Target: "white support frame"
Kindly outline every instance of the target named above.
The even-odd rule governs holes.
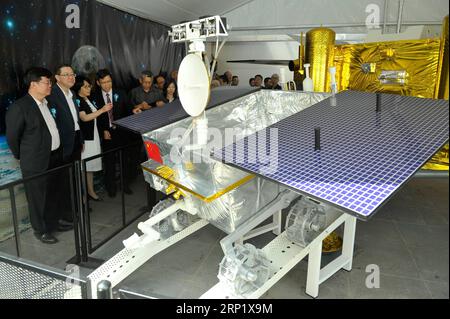
[[[272,225],[273,223],[274,228],[272,232],[276,235],[280,235],[282,231],[282,210],[280,210],[273,215],[273,220]]]
[[[228,251],[233,241],[241,243],[245,240],[271,231],[278,236],[268,244],[262,250],[271,262],[271,274],[268,281],[257,290],[247,295],[241,296],[235,296],[220,282],[204,294],[200,298],[259,298],[305,257],[309,254],[308,263],[306,293],[314,298],[318,296],[320,284],[325,281],[342,268],[348,271],[352,268],[353,253],[356,224],[356,217],[341,212],[334,209],[327,211],[331,222],[307,247],[301,247],[288,240],[285,232],[281,233],[281,209],[294,199],[296,195],[290,192],[282,192],[278,198],[271,203],[257,216],[241,225],[238,229],[221,240],[221,244],[224,252]],[[135,249],[124,248],[118,253],[88,276],[91,281],[92,297],[97,298],[97,286],[100,281],[107,280],[112,283],[110,287],[114,287],[155,255],[200,229],[209,223],[202,219],[167,239],[154,241]],[[321,268],[322,241],[338,227],[344,223],[344,230],[342,254],[323,268]],[[176,205],[161,212],[161,216],[154,216],[143,224],[153,224],[157,221],[175,211]],[[254,227],[272,216],[272,223],[254,229]]]
[[[92,298],[97,298],[97,286],[100,281],[107,280],[111,283],[111,288],[114,287],[154,256],[160,252],[197,231],[207,225],[209,223],[204,220],[200,220],[165,240],[160,240],[152,242],[138,249],[129,249],[125,248],[103,264],[87,277],[91,280]]]
[[[342,268],[347,271],[351,271],[352,267],[354,244],[356,225],[356,217],[351,217],[351,216],[344,221],[344,229],[342,254],[322,269],[320,267],[322,248],[322,242],[316,243],[309,254],[310,258],[308,261],[308,272],[306,292],[307,293],[314,298],[318,296],[319,285],[325,281]]]
[[[233,245],[237,243],[242,244],[245,239],[248,239],[269,231],[281,231],[281,210],[285,208],[300,195],[287,189],[285,189],[279,193],[278,196],[264,207],[256,214],[243,223],[232,232],[222,239],[220,242],[224,255],[234,255]],[[254,229],[263,222],[274,215],[275,219],[271,224]]]
[[[281,210],[276,212],[273,215],[273,219],[272,223],[253,229],[235,243],[238,243],[243,244],[243,242],[254,237],[256,237],[265,233],[272,231],[273,234],[278,235],[281,233],[282,227],[281,220],[282,222],[282,212]]]
[[[103,264],[87,277],[91,280],[92,297],[97,298],[97,284],[103,280],[108,280],[111,284],[111,288],[114,287],[158,253],[205,226],[209,223],[203,219],[190,226],[167,239],[148,242],[134,249],[125,248]],[[253,231],[253,234],[247,236],[247,238],[254,237],[266,232],[272,231],[276,233],[281,231],[281,210],[275,210],[275,214],[272,209],[266,209],[262,215],[267,217],[258,216],[251,221],[256,225],[273,215],[273,221],[270,225],[263,226]],[[174,213],[179,209],[186,209],[184,201],[178,201],[158,214],[139,224],[137,227],[144,231],[146,227],[150,227]],[[289,201],[298,195],[285,191],[279,196],[285,201],[279,200],[274,202],[270,207],[278,208],[286,206]],[[252,229],[251,222],[240,226],[246,229]]]
[[[251,299],[259,298],[281,279],[282,277],[308,255],[308,263],[306,293],[314,298],[318,297],[320,283],[321,284],[342,268],[350,272],[352,265],[353,253],[356,224],[356,217],[341,212],[339,217],[333,222],[307,246],[303,248],[289,241],[286,236],[286,231],[278,236],[262,249],[271,263],[271,275],[269,279],[262,287],[250,294],[242,296],[233,295],[226,286],[219,282],[199,298],[206,299],[247,298]],[[342,255],[338,257],[323,268],[321,268],[322,241],[337,228],[344,223],[344,233]]]

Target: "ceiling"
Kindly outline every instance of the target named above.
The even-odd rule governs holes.
[[[197,19],[202,16],[223,15],[239,7],[255,0],[129,0],[125,1],[121,0],[96,0],[99,2],[109,5],[113,7],[162,24],[169,26],[177,24],[183,21],[188,21]]]

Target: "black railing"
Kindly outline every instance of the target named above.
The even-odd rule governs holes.
[[[87,262],[91,254],[132,223],[142,216],[146,211],[142,211],[131,219],[127,220],[126,216],[126,212],[124,188],[124,151],[142,144],[140,141],[115,148],[94,156],[49,170],[45,172],[17,180],[4,185],[0,186],[0,191],[5,190],[9,190],[16,254],[19,258],[22,256],[21,251],[19,221],[17,213],[16,198],[14,191],[15,186],[68,169],[69,173],[71,198],[71,205],[73,216],[74,231],[75,255],[69,262],[74,263]],[[91,219],[89,211],[89,203],[87,190],[86,171],[86,163],[92,160],[105,157],[107,155],[118,154],[119,160],[120,187],[121,193],[121,224],[118,229],[95,245],[93,245],[92,234]],[[153,194],[147,190],[147,200],[143,199],[143,205],[153,205],[153,201],[149,200],[148,196]],[[136,162],[136,170],[138,164]]]
[[[72,172],[73,162],[65,165],[57,167],[47,171],[14,181],[4,185],[0,186],[0,191],[4,190],[8,190],[10,195],[11,211],[13,226],[15,243],[16,255],[21,258],[20,232],[19,227],[19,222],[17,214],[16,200],[14,191],[14,187],[22,184],[25,185],[25,183],[59,172],[69,168],[69,172],[71,186],[73,182],[73,176]],[[76,249],[76,255],[79,259],[80,255],[79,251],[80,247],[76,245],[79,243],[79,238],[76,229],[74,232],[74,237]],[[76,223],[77,217],[76,213],[74,209],[72,209],[75,229],[77,228]],[[72,195],[72,208],[74,208],[74,198]]]
[[[105,157],[107,155],[119,153],[119,169],[121,197],[121,219],[122,223],[120,228],[113,232],[94,246],[92,238],[92,231],[88,200],[85,200],[83,204],[83,212],[82,216],[84,216],[83,224],[85,225],[86,235],[86,245],[88,254],[91,254],[111,239],[136,220],[141,217],[143,213],[127,221],[126,212],[124,186],[124,165],[123,154],[125,150],[142,145],[142,142],[138,142],[129,144],[109,150],[98,155],[81,160],[81,170],[82,186],[79,190],[83,192],[81,197],[88,198],[86,180],[86,163],[92,160]]]
[[[84,299],[91,298],[91,292],[90,281],[85,277],[79,274],[70,273],[45,265],[6,254],[0,252],[0,268],[2,267],[2,263],[11,266],[11,267],[6,270],[13,273],[8,275],[15,278],[9,278],[10,280],[15,279],[25,280],[24,282],[16,283],[25,286],[29,285],[35,288],[36,284],[33,282],[27,280],[30,272],[43,278],[48,278],[60,282],[64,282],[70,285],[80,286],[80,294],[79,298]],[[11,294],[17,295],[18,291],[10,291],[14,288],[3,284],[0,292],[0,296]],[[64,297],[61,293],[69,289],[67,284],[64,289],[59,289],[60,297]],[[24,276],[20,274],[28,272],[29,273]],[[25,289],[26,292],[33,289]],[[3,271],[1,275],[6,275]],[[46,289],[44,286],[40,288]],[[70,296],[73,298],[77,296]]]

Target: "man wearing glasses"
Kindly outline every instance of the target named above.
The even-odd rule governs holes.
[[[130,135],[114,125],[114,121],[131,114],[131,109],[125,92],[113,86],[113,79],[109,70],[105,69],[100,69],[96,75],[96,82],[98,86],[93,95],[93,100],[97,107],[112,103],[113,107],[110,111],[99,116],[98,121],[99,130],[104,133],[100,137],[102,141],[102,152],[106,152],[115,148],[128,144],[130,141]],[[112,153],[108,153],[104,158],[105,164],[105,186],[109,197],[115,197],[117,190],[115,177],[116,175],[116,154]],[[124,154],[122,170],[124,179],[124,188],[123,190],[125,194],[133,194],[129,186],[130,182],[130,158],[126,150]]]
[[[63,65],[57,68],[55,76],[56,81],[56,85],[53,86],[49,100],[59,112],[59,116],[57,118],[62,137],[64,161],[68,163],[76,160],[80,160],[81,156],[81,153],[84,142],[81,134],[79,122],[80,122],[78,108],[75,96],[71,90],[71,89],[75,83],[76,77],[71,66],[67,65]]]
[[[55,78],[57,84],[53,86],[49,100],[50,106],[55,108],[57,113],[56,120],[61,136],[61,141],[63,148],[63,158],[64,164],[70,163],[81,159],[81,154],[84,142],[80,127],[79,111],[75,96],[71,89],[75,83],[76,77],[75,73],[70,65],[61,65],[56,70]],[[65,171],[66,175],[62,182],[63,192],[63,200],[61,201],[63,213],[63,222],[68,221],[70,226],[73,219],[71,210],[71,193],[68,172]]]
[[[16,101],[9,109],[6,115],[6,135],[9,146],[14,156],[20,160],[21,171],[24,178],[40,174],[62,165],[62,145],[60,132],[55,121],[56,113],[45,99],[50,94],[52,85],[50,80],[52,75],[49,70],[42,68],[31,68],[25,73],[24,83],[28,90],[28,94]],[[61,212],[58,208],[58,200],[61,190],[59,186],[60,173],[58,171],[24,183],[27,198],[31,224],[37,238],[42,242],[48,244],[53,244],[59,241],[51,234],[55,231],[63,231],[68,230],[66,226],[59,223]]]

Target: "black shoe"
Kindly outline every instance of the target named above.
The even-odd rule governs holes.
[[[56,237],[55,237],[50,233],[45,233],[41,234],[39,233],[35,233],[36,238],[42,242],[42,243],[49,244],[56,244],[58,241]]]
[[[61,232],[63,232],[73,230],[73,225],[66,225],[60,224],[56,227],[56,231]]]
[[[58,223],[60,224],[58,225],[68,226],[72,226],[73,228],[73,221],[63,220],[65,219],[60,219]]]
[[[123,188],[125,189],[123,190],[125,194],[129,195],[133,194],[133,192],[128,186]]]
[[[90,200],[95,201],[100,202],[98,201],[103,201],[103,199],[99,197],[97,198],[95,198],[88,194],[89,201]]]

